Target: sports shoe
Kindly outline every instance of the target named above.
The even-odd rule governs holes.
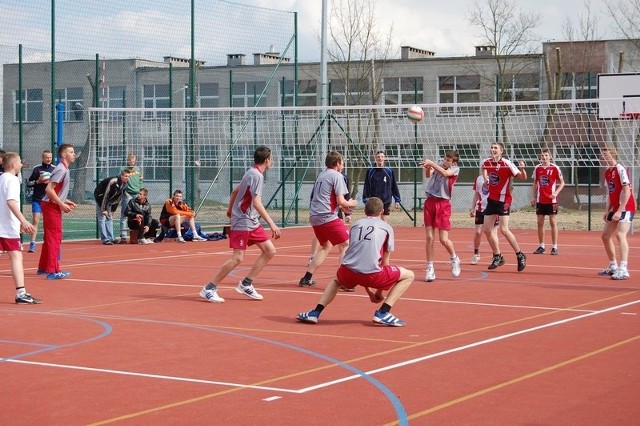
[[[375,323],[384,325],[388,326],[399,327],[405,326],[405,322],[396,317],[392,314],[390,312],[382,313],[379,311],[375,311],[374,316],[372,320]]]
[[[433,267],[428,267],[430,268],[427,268],[425,279],[427,282],[431,282],[435,280],[436,279],[435,270]]]
[[[180,236],[175,240],[179,243],[184,243],[186,242],[184,238],[181,236]]]
[[[204,241],[208,241],[207,239],[202,237],[198,235],[195,235],[192,240],[193,241],[200,242]]]
[[[341,291],[348,292],[355,292],[355,288],[349,288],[344,286],[340,286],[339,288]]]
[[[540,246],[532,253],[535,254],[543,254],[547,251],[546,250],[544,247]]]
[[[262,300],[263,296],[258,293],[254,288],[253,285],[246,286],[242,285],[241,281],[235,289],[237,293],[246,295],[248,297],[255,300]]]
[[[314,324],[317,324],[319,315],[317,311],[313,310],[310,311],[301,313],[297,315],[296,319],[302,322]]]
[[[217,290],[213,289],[209,290],[203,287],[203,288],[199,293],[202,298],[210,302],[215,303],[224,303],[225,299],[221,297],[217,294]]]
[[[630,275],[626,267],[618,267],[615,272],[611,275],[611,279],[616,280],[625,280],[630,278]]]
[[[72,273],[69,272],[65,272],[59,271],[61,272],[51,273],[47,274],[46,278],[49,280],[53,280],[64,279],[67,277]]]
[[[617,266],[615,267],[614,267],[611,265],[610,265],[605,269],[603,270],[598,272],[598,275],[603,276],[610,276],[614,275],[614,274],[618,268]]]
[[[43,302],[39,299],[32,296],[28,293],[25,293],[20,295],[16,295],[15,299],[15,303],[18,304],[39,304]]]
[[[451,262],[451,272],[453,277],[457,277],[460,275],[461,271],[460,262],[460,258],[456,256],[456,258],[452,259]]]
[[[36,246],[35,241],[31,241],[29,245],[29,248],[28,252],[31,253],[35,253],[36,251]]]
[[[524,270],[526,266],[526,255],[522,252],[521,252],[516,255],[517,257],[517,271],[520,272]]]
[[[316,285],[318,283],[314,281],[309,279],[310,280],[304,279],[304,277],[300,279],[299,284],[300,287],[311,287]]]
[[[44,270],[37,269],[39,270],[36,271],[37,275],[47,275],[48,273]]]
[[[491,263],[488,267],[489,270],[493,270],[499,267],[500,266],[504,265],[505,261],[503,256],[501,255],[494,255]]]
[[[470,264],[472,265],[476,265],[480,260],[481,258],[479,254],[474,254],[472,257]]]
[[[151,244],[154,242],[150,240],[145,238],[143,238],[138,240],[138,244],[145,245]]]
[[[110,240],[106,240],[101,243],[104,245],[113,245],[114,243]]]
[[[127,244],[127,238],[125,235],[124,237],[120,237],[120,239],[112,241],[114,245],[115,244]]]

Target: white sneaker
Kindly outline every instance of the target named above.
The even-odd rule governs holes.
[[[217,294],[217,290],[208,290],[204,286],[200,293],[200,296],[204,299],[210,302],[215,303],[224,303],[225,299],[221,297]]]
[[[479,263],[480,259],[481,259],[479,254],[474,254],[472,257],[470,264],[473,265],[475,265]]]
[[[138,240],[138,244],[146,245],[151,244],[154,242],[148,239],[143,238],[143,239]]]
[[[431,282],[435,280],[436,279],[435,270],[433,267],[431,267],[427,269],[425,280],[428,282]]]
[[[208,241],[208,240],[198,235],[195,235],[192,240],[193,241],[199,242],[204,241]]]
[[[247,286],[242,285],[241,281],[235,289],[237,293],[246,295],[248,297],[255,300],[262,300],[263,296],[258,293],[254,288],[253,285]]]
[[[625,280],[630,278],[630,275],[626,267],[618,267],[615,271],[611,276],[611,279],[616,280]]]
[[[186,242],[184,238],[181,236],[180,236],[175,240],[179,243],[184,243]]]
[[[461,271],[460,262],[460,258],[456,256],[455,258],[451,260],[451,272],[453,277],[457,277],[460,275]]]

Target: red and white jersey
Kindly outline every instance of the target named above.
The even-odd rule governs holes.
[[[502,158],[498,161],[494,161],[493,158],[488,158],[482,161],[481,166],[482,169],[487,171],[489,189],[488,198],[494,201],[503,202],[510,205],[512,201],[512,196],[510,190],[510,182],[513,177],[519,174],[519,169],[514,163],[507,159]]]
[[[473,185],[473,190],[479,195],[478,200],[476,204],[476,211],[483,212],[487,205],[488,193],[489,195],[488,187],[484,186],[484,179],[482,175],[481,175],[476,178]]]
[[[609,211],[616,211],[620,204],[620,197],[622,192],[623,186],[628,186],[630,190],[630,196],[624,209],[626,211],[635,213],[635,202],[629,176],[625,167],[620,164],[616,164],[615,166],[608,168],[605,172],[605,180],[609,194]]]
[[[562,173],[559,167],[555,163],[550,163],[547,167],[542,164],[536,165],[533,172],[532,178],[537,185],[536,203],[545,204],[553,204],[557,203],[557,199],[551,196],[556,190],[560,181],[563,180]]]

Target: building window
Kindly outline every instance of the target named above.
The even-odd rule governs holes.
[[[255,150],[255,146],[245,145],[234,145],[231,149],[231,155],[232,157],[230,162],[233,173],[233,181],[239,181],[243,178],[244,174],[249,168],[253,166],[253,154]]]
[[[198,147],[199,173],[199,179],[202,181],[214,181],[216,178],[219,170],[218,165],[219,165],[218,156],[218,145],[202,145]]]
[[[143,85],[143,102],[144,108],[152,109],[155,108],[170,108],[170,103],[169,84],[158,84],[156,85]],[[156,118],[161,119],[168,119],[171,114],[167,111],[158,112],[154,111],[144,112],[144,119],[152,119]]]
[[[561,99],[593,99],[597,97],[597,76],[595,73],[583,72],[577,72],[575,73],[564,73],[562,78]]]
[[[280,167],[284,169],[288,181],[297,185],[301,182],[314,182],[316,177],[315,169],[312,170],[308,164],[313,164],[315,156],[315,150],[311,145],[305,144],[287,144],[282,146],[281,155],[279,161]]]
[[[79,122],[83,121],[84,114],[83,97],[83,89],[80,87],[75,88],[57,89],[56,92],[56,102],[64,105],[64,122]],[[56,115],[56,121],[57,119],[57,113]]]
[[[152,146],[143,146],[143,154],[144,162],[142,166],[142,170],[145,181],[169,181],[171,176],[171,151],[169,145],[152,145]]]
[[[267,98],[267,94],[262,95],[266,88],[266,82],[262,81],[263,82],[234,82],[232,86],[232,107],[261,107],[268,106]]]
[[[218,83],[200,83],[198,86],[197,101],[196,106],[203,108],[215,108],[219,107],[219,87]],[[212,111],[203,111],[198,114],[200,118],[212,117],[216,114]],[[189,96],[187,92],[187,105],[189,105]]]
[[[337,106],[366,105],[371,105],[371,97],[369,81],[366,79],[351,79],[347,82],[340,80],[331,80],[331,106]]]
[[[385,78],[383,82],[383,97],[385,105],[418,104],[422,104],[424,98],[423,79],[422,77],[396,77],[392,78]]]
[[[299,80],[298,85],[298,93],[297,106],[307,107],[308,106],[318,106],[318,94],[317,90],[318,84],[317,80]],[[294,91],[295,81],[291,80],[285,80],[280,92],[281,106],[294,106]]]
[[[518,74],[520,75],[508,76],[504,76],[503,95],[501,101],[524,101],[528,102],[540,100],[540,77],[536,74]],[[516,105],[511,108],[511,112],[524,112],[537,113],[538,108],[537,106],[533,107],[530,105]]]
[[[116,176],[120,174],[120,170],[123,165],[123,159],[126,158],[124,151],[124,147],[121,145],[114,145],[112,146],[99,146],[97,149],[97,167],[99,172],[98,174],[101,179],[111,176]]]
[[[584,99],[592,99],[597,98],[597,77],[596,73],[582,72],[564,73],[562,77],[562,85],[560,95],[561,99],[573,100]],[[581,103],[579,104],[572,104],[563,106],[565,111],[570,109],[571,112],[586,112],[590,113],[597,110],[598,105],[594,103]]]
[[[441,106],[439,112],[442,114],[479,114],[479,106],[462,106],[459,104],[480,102],[480,76],[476,75],[469,76],[440,76],[438,80],[438,102],[441,104],[454,104],[451,106]]]
[[[107,86],[102,89],[100,101],[100,108],[125,108],[125,98],[126,90],[125,86]],[[100,118],[101,121],[107,121],[122,120],[124,116],[124,112],[104,112]]]
[[[21,105],[18,102],[19,98],[17,89],[14,93],[14,122],[19,122],[19,111],[21,111],[23,122],[33,123],[42,122],[43,112],[43,93],[42,89],[28,89],[22,90]]]
[[[415,182],[416,178],[420,181],[424,173],[422,169],[418,169],[414,166],[425,157],[422,144],[408,143],[399,143],[397,144],[386,144],[384,148],[387,166],[393,169],[397,183],[407,182],[410,183]]]

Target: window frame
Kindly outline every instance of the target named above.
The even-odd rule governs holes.
[[[43,122],[43,109],[44,105],[43,94],[43,89],[39,88],[33,88],[31,89],[22,89],[21,105],[17,102],[19,101],[18,90],[14,90],[13,93],[14,98],[13,103],[14,109],[13,113],[14,123],[19,123],[18,111],[22,108],[22,119],[24,123],[39,123]]]

